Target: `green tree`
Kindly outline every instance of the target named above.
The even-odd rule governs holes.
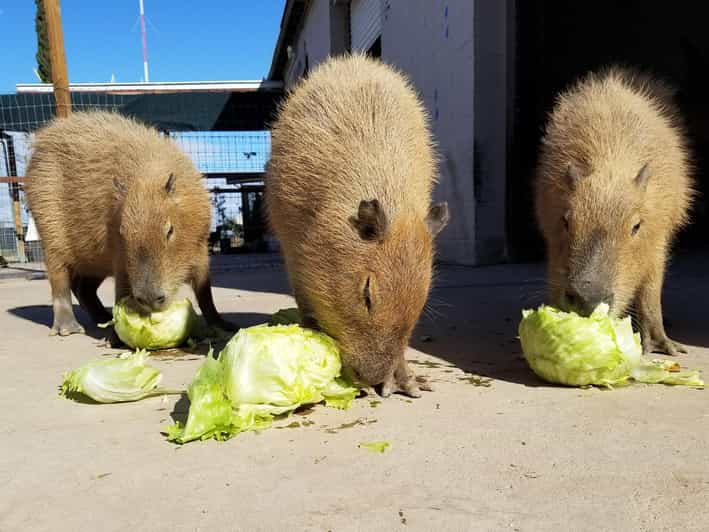
[[[36,57],[38,67],[37,70],[40,78],[43,83],[52,83],[51,65],[47,30],[46,25],[43,0],[35,0],[36,8],[35,25],[38,43]]]

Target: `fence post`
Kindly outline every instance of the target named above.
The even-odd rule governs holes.
[[[13,204],[13,208],[15,231],[17,260],[20,262],[26,262],[26,258],[24,242],[24,234],[21,216],[20,187],[18,180],[11,180],[8,184],[11,199]],[[17,177],[16,155],[14,147],[14,141],[13,136],[0,132],[0,137],[3,141],[6,149],[5,154],[7,162],[7,171],[8,177]]]
[[[56,113],[58,117],[67,117],[71,111],[71,98],[69,89],[69,85],[65,52],[59,0],[44,0],[44,5],[47,31],[48,35],[51,66],[52,66],[52,80],[54,88],[54,93],[56,105]]]
[[[23,263],[27,261],[25,250],[24,234],[21,216],[20,189],[19,183],[12,183],[10,184],[14,213],[14,219],[16,235],[16,241],[18,260]]]

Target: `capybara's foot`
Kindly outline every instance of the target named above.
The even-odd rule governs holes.
[[[417,377],[409,368],[407,363],[403,361],[394,373],[382,384],[381,393],[382,397],[388,397],[393,393],[399,392],[410,397],[415,398],[421,397],[421,391],[433,391],[432,387],[425,377]]]
[[[681,353],[688,353],[687,348],[683,345],[670,339],[665,335],[663,335],[660,340],[650,337],[643,339],[643,354],[658,353],[673,356],[677,356]]]
[[[76,320],[74,317],[67,319],[55,319],[52,327],[50,331],[50,336],[68,336],[72,334],[83,334],[85,330]]]
[[[108,347],[116,349],[127,347],[124,343],[118,336],[114,329],[110,329],[106,334],[106,335],[103,339],[99,341],[99,347]]]

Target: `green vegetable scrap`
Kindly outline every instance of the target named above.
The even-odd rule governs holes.
[[[358,447],[368,450],[375,453],[383,453],[391,446],[390,442],[386,441],[376,441],[372,442],[367,442],[359,443]]]
[[[101,326],[113,325],[117,335],[124,343],[134,349],[144,349],[153,350],[177,347],[185,343],[191,335],[201,334],[205,333],[205,325],[196,313],[189,299],[174,302],[166,310],[145,315],[140,313],[132,307],[128,298],[122,298],[113,308],[113,320]]]
[[[59,395],[70,398],[75,394],[81,394],[100,403],[111,403],[135,401],[148,397],[179,392],[157,388],[163,376],[158,370],[145,364],[149,353],[144,350],[133,353],[126,353],[116,358],[92,360],[80,368],[64,375],[64,379]]]
[[[240,330],[229,342],[215,361],[210,356],[198,373],[188,391],[191,403],[186,426],[174,425],[168,429],[168,439],[180,443],[209,438],[226,439],[246,430],[256,430],[270,426],[273,417],[290,413],[301,405],[325,401],[326,405],[338,408],[348,408],[359,391],[341,378],[341,365],[339,351],[334,341],[324,334],[294,325],[269,326],[265,324]]]
[[[677,372],[675,368],[669,368],[661,361],[647,361],[643,358],[640,336],[633,331],[630,317],[615,319],[609,316],[609,306],[601,303],[589,317],[585,318],[571,312],[567,313],[543,304],[536,310],[524,310],[519,327],[519,334],[525,358],[533,371],[541,378],[549,382],[572,386],[595,385],[609,387],[624,385],[631,381],[696,386],[704,385],[697,371]]]

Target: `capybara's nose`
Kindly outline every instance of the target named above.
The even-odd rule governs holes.
[[[156,293],[150,294],[149,306],[152,310],[157,311],[162,309],[166,302],[166,295],[162,292],[158,292]]]
[[[570,287],[566,290],[565,297],[568,307],[583,316],[589,316],[596,308],[599,304],[604,303],[612,305],[613,296],[609,292],[602,290],[597,290],[590,287],[582,291],[578,290],[573,287]]]
[[[135,296],[136,302],[146,309],[149,309],[155,311],[160,310],[165,304],[167,300],[166,296],[164,292],[150,292],[152,293],[144,294],[139,296]]]

